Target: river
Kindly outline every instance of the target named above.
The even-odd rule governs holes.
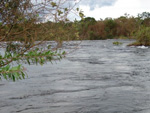
[[[84,41],[79,45],[77,50],[72,53],[68,54],[63,60],[54,62],[52,63],[54,64],[48,63],[42,66],[27,66],[28,78],[15,82],[2,80],[0,83],[0,113],[150,113],[150,48],[136,47],[129,47],[126,45],[133,42],[133,40],[118,40],[124,44],[117,46],[113,45],[114,40],[102,40],[98,41],[97,40],[93,41]],[[66,47],[66,51],[70,50]],[[69,46],[74,46],[70,44]]]

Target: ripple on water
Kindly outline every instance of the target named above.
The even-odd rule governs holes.
[[[70,54],[64,59],[56,64],[49,64],[41,66],[30,66],[28,69],[28,78],[22,81],[18,81],[14,83],[5,81],[0,84],[0,113],[66,113],[150,113],[150,75],[149,77],[150,69],[150,49],[148,48],[127,47],[126,45],[133,42],[129,40],[118,40],[124,44],[118,46],[114,46],[113,42],[117,40],[103,40],[101,41],[83,41],[79,47],[74,53]],[[68,52],[70,48],[77,46],[71,43],[67,45],[66,42],[63,46]]]

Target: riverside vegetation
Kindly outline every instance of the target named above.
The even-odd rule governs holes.
[[[76,40],[99,40],[119,38],[136,39],[137,41],[131,45],[141,45],[150,46],[150,12],[143,12],[142,14],[138,14],[136,18],[127,14],[118,18],[114,19],[110,18],[102,19],[96,21],[93,17],[88,17],[84,18],[84,15],[82,11],[75,7],[78,1],[70,0],[66,0],[65,2],[62,0],[45,0],[38,2],[32,3],[32,0],[22,0],[18,1],[14,0],[9,0],[7,2],[3,0],[0,4],[0,47],[5,51],[0,54],[0,79],[4,78],[4,79],[8,80],[10,79],[14,81],[20,79],[25,79],[25,68],[21,65],[21,61],[22,62],[30,64],[34,64],[33,63],[42,65],[49,60],[50,62],[57,59],[61,59],[65,54],[65,52],[58,52],[57,49],[60,48],[63,41]],[[82,20],[69,21],[68,16],[72,10],[76,14],[78,13]],[[44,49],[38,48],[39,45],[44,43],[46,41],[53,41],[57,42],[56,48],[51,48],[51,45],[45,45]],[[114,43],[115,45],[119,45],[121,43]]]
[[[118,39],[116,38],[125,39],[136,39],[136,42],[132,44],[129,44],[129,46],[132,45],[139,46],[141,45],[150,46],[150,13],[148,12],[144,12],[142,13],[137,15],[137,17],[129,16],[131,15],[125,14],[125,15],[115,19],[109,18],[107,18],[103,20],[101,19],[97,21],[94,18],[88,17],[83,20],[78,22],[79,24],[79,29],[80,33],[79,33],[82,38],[83,36],[83,39],[92,40],[96,40],[113,39]]]
[[[92,17],[85,17],[84,19],[77,21],[77,20],[73,22],[61,22],[57,23],[49,21],[41,24],[38,26],[40,26],[43,24],[45,24],[49,30],[56,29],[60,28],[62,32],[68,36],[69,36],[69,39],[73,40],[96,40],[115,39],[136,39],[136,42],[132,44],[128,44],[130,45],[128,46],[133,45],[137,46],[142,45],[149,46],[150,44],[150,13],[148,12],[144,12],[142,13],[137,15],[137,17],[134,17],[127,14],[118,18],[112,19],[114,18],[107,18],[98,20],[94,20],[96,19]],[[60,39],[59,38],[62,40],[68,40],[68,38],[66,36],[62,36],[60,37],[56,39]],[[52,40],[58,37],[56,34],[52,36],[54,37],[52,38],[48,38],[45,40]],[[52,25],[55,28],[51,28]],[[61,36],[60,35],[60,34],[57,35]]]
[[[22,64],[22,63],[42,65],[47,62],[51,62],[55,60],[60,60],[65,54],[65,52],[56,50],[61,47],[61,42],[64,40],[70,40],[70,36],[75,36],[73,37],[78,38],[77,33],[75,29],[76,26],[74,24],[70,24],[68,19],[68,15],[72,12],[79,15],[79,17],[83,18],[83,13],[79,9],[74,6],[80,1],[74,0],[43,0],[39,1],[35,0],[5,0],[0,2],[0,47],[1,51],[0,56],[0,79],[13,80],[13,81],[25,78],[27,74],[25,73],[25,69]],[[48,40],[52,40],[57,42],[57,46],[54,48],[44,42]],[[46,22],[48,18],[51,22]],[[45,47],[40,47],[41,43]]]

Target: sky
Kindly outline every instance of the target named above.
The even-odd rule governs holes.
[[[86,17],[93,17],[97,20],[104,19],[108,17],[115,18],[117,18],[124,15],[126,13],[130,15],[131,16],[137,16],[139,12],[140,13],[145,12],[150,12],[150,0],[81,0],[80,4],[79,2],[79,7],[84,13]]]

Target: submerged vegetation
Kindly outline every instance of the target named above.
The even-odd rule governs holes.
[[[112,43],[115,45],[121,45],[122,43],[123,42],[119,42],[117,41]]]

